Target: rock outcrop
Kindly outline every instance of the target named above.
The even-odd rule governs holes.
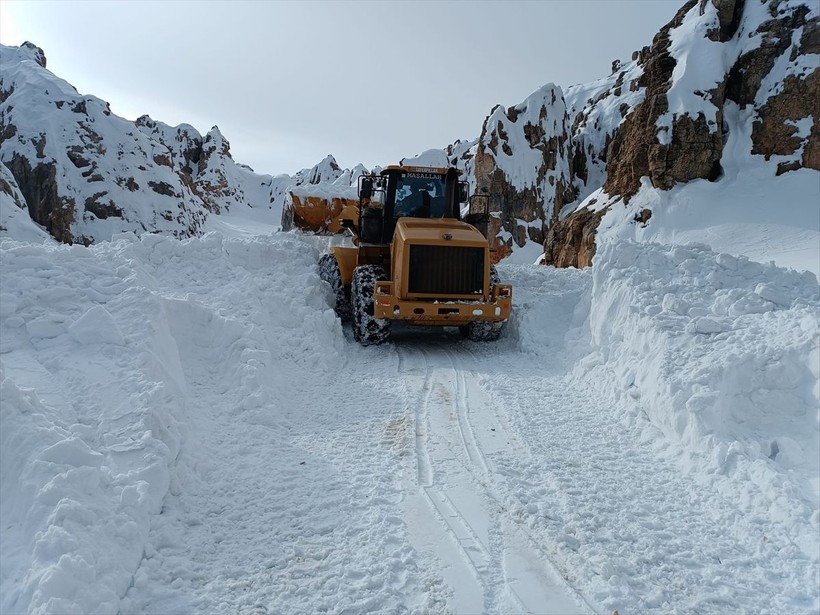
[[[543,243],[546,228],[557,219],[562,206],[576,199],[577,191],[572,179],[572,155],[569,120],[561,89],[549,83],[535,92],[522,103],[506,109],[498,105],[485,120],[471,162],[474,183],[479,192],[489,194],[491,221],[489,235],[496,238],[497,246],[504,252],[529,241]]]
[[[576,183],[584,182],[587,194],[594,190],[596,177],[587,177],[588,169],[606,169],[598,175],[603,198],[628,201],[641,187],[641,178],[648,177],[654,188],[662,190],[696,179],[719,181],[723,172],[724,145],[730,131],[743,131],[743,122],[752,123],[750,152],[772,161],[772,174],[780,174],[801,168],[820,169],[820,143],[817,101],[820,97],[818,9],[803,1],[770,0],[762,3],[751,0],[689,0],[654,38],[651,45],[634,54],[632,62],[619,71],[620,88],[610,87],[584,106],[569,104],[576,112],[572,139],[580,164],[574,165]],[[595,250],[589,239],[601,218],[583,207],[560,220],[547,238],[546,261],[559,266],[583,266]],[[609,120],[590,126],[589,118],[601,119],[609,111]],[[626,90],[637,94],[632,100],[624,100]],[[612,117],[611,109],[619,108],[622,118]],[[578,257],[571,257],[572,245],[576,246]],[[728,121],[727,111],[740,120]]]
[[[693,179],[719,180],[725,133],[724,108],[730,101],[743,109],[749,105],[753,110],[752,154],[794,156],[787,168],[818,167],[811,154],[817,149],[818,136],[813,121],[820,93],[817,63],[809,58],[817,51],[817,16],[810,20],[808,5],[772,0],[761,7],[747,0],[690,0],[654,38],[652,46],[641,54],[643,73],[637,84],[646,91],[644,102],[628,117],[609,145],[606,192],[630,197],[638,190],[641,176],[648,176],[656,188],[665,189]],[[801,132],[800,121],[807,121],[813,130]],[[715,67],[703,67],[704,59]],[[692,65],[695,56],[702,62]]]
[[[36,225],[31,218],[28,211],[28,206],[10,170],[4,165],[0,164],[0,237],[8,237],[14,239],[41,242],[50,238],[48,234]]]
[[[606,208],[595,210],[590,207],[584,207],[566,218],[552,225],[548,231],[544,244],[545,250],[545,263],[560,267],[570,267],[581,268],[590,266],[596,249],[595,239],[596,231],[601,219],[606,212]]]

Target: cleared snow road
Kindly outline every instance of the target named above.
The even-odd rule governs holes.
[[[515,315],[498,343],[475,345],[453,332],[396,327],[393,345],[361,348],[328,308],[328,290],[317,275],[318,239],[285,234],[259,237],[229,229],[186,243],[155,236],[129,237],[91,249],[6,244],[0,372],[3,380],[3,482],[4,552],[3,612],[83,612],[170,613],[596,613],[811,613],[817,611],[816,509],[776,459],[744,454],[737,443],[702,449],[684,445],[653,427],[651,399],[653,381],[629,373],[636,358],[602,365],[601,352],[618,350],[617,339],[596,350],[590,332],[627,312],[657,314],[654,296],[625,295],[612,270],[613,289],[595,302],[595,272],[502,264],[499,273],[515,287]],[[800,276],[749,265],[754,271],[726,281],[745,301],[746,283],[770,272],[773,282],[760,291],[773,297],[774,275],[795,287],[795,317],[779,309],[752,324],[778,327],[775,341],[794,351],[769,355],[787,366],[793,388],[815,383],[799,358],[813,330]],[[697,357],[734,338],[687,333],[685,320],[671,342],[694,357],[682,368],[699,368],[699,386],[724,384]],[[657,272],[632,266],[628,248],[597,265],[602,277],[619,262],[644,290],[669,273],[656,248]],[[640,327],[668,325],[675,312],[622,324],[611,333],[632,336],[635,353],[646,352]],[[780,405],[795,416],[777,428],[798,438],[803,399]],[[688,249],[688,264],[711,268],[716,257]],[[685,287],[693,306],[703,302],[697,282]],[[776,381],[749,365],[765,387]]]
[[[581,613],[633,609],[648,612],[741,612],[758,608],[799,612],[811,607],[811,596],[782,592],[783,585],[811,587],[813,568],[795,558],[789,537],[761,516],[741,511],[743,494],[733,493],[731,484],[684,473],[677,448],[661,436],[648,440],[634,409],[608,407],[585,381],[571,377],[572,368],[587,349],[581,326],[588,312],[589,273],[506,265],[501,273],[515,285],[517,312],[504,337],[492,345],[463,341],[452,331],[396,327],[391,346],[360,348],[348,329],[318,317],[326,299],[315,294],[321,285],[296,265],[288,269],[291,278],[257,281],[255,290],[229,284],[200,299],[220,314],[228,308],[232,319],[221,320],[179,301],[169,324],[178,346],[194,420],[177,462],[176,480],[159,516],[154,517],[143,562],[124,601],[124,612],[292,613],[296,612]],[[296,297],[287,309],[303,314],[278,314],[279,287],[304,287],[309,306]],[[315,259],[310,237],[295,254],[299,264]],[[232,318],[254,325],[243,332]]]
[[[345,343],[351,357],[325,378],[293,383],[288,395],[293,410],[286,425],[259,412],[250,417],[242,411],[241,389],[219,380],[230,360],[202,343],[215,332],[180,314],[177,334],[187,338],[193,354],[180,356],[198,419],[178,460],[178,481],[153,524],[145,557],[124,603],[124,611],[181,613],[193,611],[257,613],[302,612],[408,612],[418,607],[429,612],[482,613],[588,613],[593,612],[552,566],[546,548],[507,510],[496,482],[504,480],[493,461],[499,453],[520,448],[518,437],[506,427],[506,418],[483,391],[476,374],[462,364],[472,360],[468,345],[455,337],[427,331],[420,341],[407,332],[391,347],[360,349],[347,332]]]
[[[564,614],[592,612],[556,572],[543,546],[533,539],[522,525],[513,519],[501,499],[496,483],[503,479],[493,460],[507,449],[521,450],[517,435],[506,427],[504,417],[481,388],[474,372],[464,366],[464,357],[471,357],[467,346],[453,345],[453,340],[424,344],[408,334],[407,339],[399,339],[397,378],[404,382],[407,415],[411,416],[415,435],[415,460],[417,471],[404,481],[406,519],[411,543],[419,551],[437,560],[445,580],[453,591],[451,606],[457,613],[545,613]]]

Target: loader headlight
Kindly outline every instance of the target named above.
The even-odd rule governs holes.
[[[380,295],[392,295],[392,282],[376,282],[375,287],[375,294]]]

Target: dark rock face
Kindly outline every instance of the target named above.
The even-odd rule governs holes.
[[[544,244],[545,250],[545,263],[558,267],[571,267],[580,268],[590,266],[596,250],[595,237],[600,222],[607,210],[594,211],[583,207],[564,219],[552,225],[549,230]]]
[[[718,42],[726,42],[732,39],[737,31],[740,24],[740,19],[743,6],[743,0],[701,0],[700,5],[701,14],[703,14],[706,2],[711,1],[717,10],[719,27],[715,30],[708,31],[707,36],[710,40]]]
[[[26,202],[31,218],[46,229],[52,236],[65,243],[74,243],[74,238],[70,230],[76,216],[74,200],[59,196],[57,188],[56,173],[56,165],[52,163],[39,163],[32,167],[28,159],[17,154],[6,165],[11,172]]]

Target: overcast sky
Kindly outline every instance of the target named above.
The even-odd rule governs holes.
[[[342,167],[386,165],[429,149],[476,138],[494,104],[515,105],[548,81],[564,87],[609,75],[612,59],[629,60],[633,51],[649,44],[660,27],[670,20],[685,0],[583,0],[420,2],[332,1],[267,2],[259,1],[86,1],[0,0],[0,43],[14,46],[28,40],[45,50],[49,69],[81,92],[108,100],[114,113],[132,120],[144,114],[170,125],[190,123],[203,134],[216,124],[230,142],[233,158],[263,173],[296,173],[332,153]]]

